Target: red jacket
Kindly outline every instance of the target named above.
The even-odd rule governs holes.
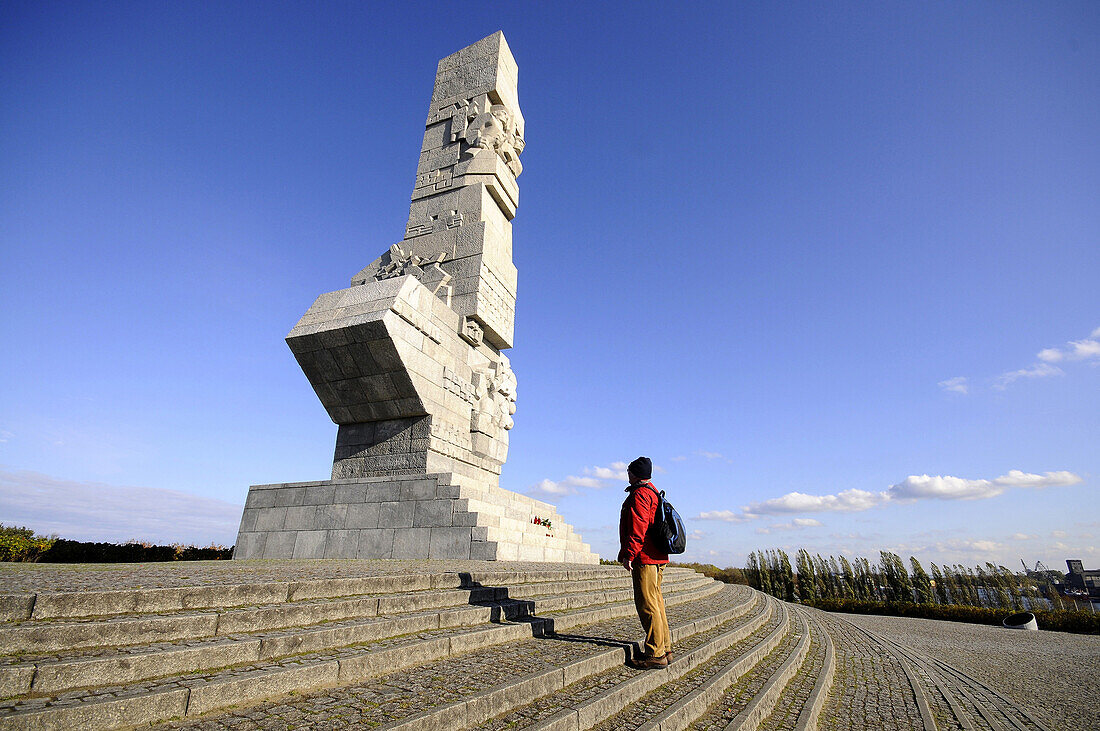
[[[623,504],[619,524],[620,543],[619,562],[628,559],[639,564],[668,564],[668,556],[665,548],[661,547],[648,531],[654,521],[658,505],[658,496],[650,481],[646,481],[626,488],[629,494]]]

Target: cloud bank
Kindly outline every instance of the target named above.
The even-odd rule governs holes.
[[[975,500],[996,497],[1010,488],[1039,489],[1054,486],[1066,486],[1080,483],[1083,479],[1070,471],[1060,471],[1037,474],[1011,470],[1005,475],[992,479],[968,479],[950,476],[913,475],[883,491],[876,492],[852,489],[833,494],[819,495],[791,492],[779,497],[743,506],[740,512],[725,510],[702,512],[695,519],[741,523],[767,515],[830,512],[860,512],[891,503],[908,503],[927,499],[950,500]],[[791,528],[804,527],[796,522]]]
[[[43,534],[57,534],[66,539],[117,542],[135,539],[164,544],[177,542],[199,545],[219,544],[229,546],[235,542],[243,506],[168,489],[118,486],[102,483],[69,481],[30,471],[0,471],[0,519],[6,524],[25,526]]]
[[[627,471],[627,462],[614,462],[607,466],[585,467],[581,476],[570,476],[558,481],[545,479],[527,489],[526,493],[533,496],[543,496],[558,497],[579,493],[581,489],[601,489],[607,486],[609,482],[619,482],[624,484],[628,482]],[[660,471],[655,465],[654,469]]]

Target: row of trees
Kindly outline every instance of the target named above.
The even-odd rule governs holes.
[[[220,546],[199,547],[180,544],[160,545],[133,540],[122,544],[99,542],[85,542],[62,539],[54,535],[44,537],[25,527],[7,526],[0,523],[0,561],[7,562],[78,563],[150,562],[204,560],[229,560],[232,556],[232,549]]]
[[[929,564],[930,574],[915,557],[909,557],[909,570],[898,554],[881,550],[879,561],[873,565],[868,559],[813,555],[804,549],[799,549],[793,567],[786,552],[779,549],[751,553],[744,573],[750,585],[787,601],[800,601],[811,604],[821,600],[846,600],[969,606],[1019,610],[1032,608],[1039,595],[1039,588],[1031,578],[1010,572],[1007,568],[989,563],[973,567]]]

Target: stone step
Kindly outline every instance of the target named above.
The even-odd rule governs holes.
[[[609,615],[601,605],[477,629],[438,630],[352,648],[300,656],[265,667],[246,666],[205,676],[176,678],[174,687],[187,693],[176,719],[160,728],[212,731],[247,728],[331,728],[444,729],[476,727],[498,730],[535,727],[616,729],[657,728],[757,728],[763,731],[810,731],[820,724],[845,728],[935,728],[1045,730],[1033,718],[977,681],[940,662],[853,628],[845,619],[800,606],[783,604],[744,587],[720,586],[715,592],[699,589],[668,604],[676,659],[668,670],[640,672],[624,666],[640,630],[631,605]],[[100,710],[126,708],[127,698],[164,690],[160,682],[98,691],[120,694]],[[105,717],[68,713],[52,728],[111,726],[92,722]],[[40,700],[42,710],[86,702],[77,695]],[[630,684],[663,674],[669,677],[631,702],[638,689]],[[930,707],[933,726],[919,714],[913,680]],[[715,639],[736,630],[742,638],[719,650]],[[26,715],[10,727],[48,728]],[[954,700],[958,716],[940,693],[941,685]],[[130,701],[129,712],[140,715],[145,708]],[[243,707],[225,709],[233,701]],[[681,673],[679,663],[692,665]]]
[[[410,731],[442,726],[450,728],[476,727],[499,728],[523,728],[525,720],[530,723],[534,706],[542,710],[560,704],[560,697],[573,693],[579,685],[591,684],[602,689],[609,684],[609,677],[639,675],[623,665],[624,652],[612,649],[602,663],[590,661],[582,668],[574,668],[560,676],[550,673],[520,677],[457,702],[429,709],[409,717],[380,726],[387,731]],[[670,631],[674,643],[695,643],[703,646],[749,634],[769,618],[771,602],[762,602],[753,597],[747,601],[743,599],[730,607],[682,621],[670,618]],[[640,643],[631,643],[628,655],[641,653]],[[705,635],[718,635],[718,640],[708,639]],[[490,703],[481,703],[482,698],[489,699]]]
[[[287,701],[274,700],[253,708],[168,725],[172,728],[230,728],[250,718],[263,718],[274,726],[307,725],[347,728],[358,727],[456,729],[489,719],[511,707],[615,667],[621,668],[640,629],[632,606],[627,615],[586,625],[572,633],[551,633],[538,638],[486,648],[462,657],[453,657],[339,689],[323,690],[289,700],[301,715],[280,718],[279,714],[288,708]],[[707,598],[669,605],[669,616],[674,636],[685,642],[695,633],[714,631],[717,622],[759,615],[764,604],[747,587],[721,587]]]
[[[184,674],[185,663],[196,659],[186,654],[195,648],[178,649],[173,657],[171,671],[178,675],[139,683],[137,676],[154,672],[156,660],[150,657],[144,669],[140,662],[96,664],[99,685],[92,690],[18,698],[0,705],[0,728],[113,727],[125,719],[127,723],[145,723],[178,715],[203,713],[228,705],[252,702],[287,691],[354,682],[359,679],[496,644],[610,618],[633,615],[633,602],[624,601],[573,611],[563,611],[544,618],[530,617],[519,623],[505,623],[485,628],[436,629],[422,619],[420,625],[411,625],[409,615],[390,622],[404,622],[401,634],[391,627],[389,640],[377,636],[373,642],[364,634],[349,636],[343,626],[307,633],[246,637],[231,644],[242,655],[232,656],[226,642],[205,650],[234,662],[231,669]],[[669,593],[669,604],[692,603],[723,588],[716,581],[707,586]],[[62,674],[36,667],[33,678],[48,678],[46,687],[56,687]],[[305,654],[265,662],[264,639],[275,641],[266,654],[297,652]],[[286,638],[299,636],[312,637],[323,649]],[[88,667],[70,669],[70,678],[89,677]],[[148,704],[135,703],[134,693],[146,694],[151,700]],[[415,639],[409,639],[409,631],[418,633]],[[370,644],[348,646],[356,641]],[[475,613],[486,608],[468,608]]]
[[[731,731],[745,731],[754,730],[760,725],[761,721],[771,715],[788,683],[800,670],[811,646],[810,631],[805,615],[792,607],[792,611],[799,628],[794,636],[797,640],[789,655],[766,677],[763,685],[727,725]],[[646,727],[648,731],[653,731],[654,727]],[[777,649],[774,654],[782,655]],[[680,731],[685,725],[675,731]]]
[[[498,543],[509,543],[534,547],[552,548],[567,551],[589,551],[589,546],[576,538],[564,538],[557,536],[528,532],[517,531],[489,526],[480,526],[474,529],[476,539],[484,535],[484,539]]]
[[[0,646],[5,654],[48,653],[85,647],[120,646],[201,638],[252,631],[273,630],[319,623],[445,607],[457,607],[478,602],[512,599],[528,599],[618,589],[630,589],[630,575],[618,568],[614,576],[504,586],[425,590],[337,599],[325,598],[300,599],[283,603],[222,611],[183,612],[154,616],[131,614],[90,621],[48,621],[26,620],[0,624]],[[698,580],[697,573],[669,574],[669,580]]]
[[[552,525],[550,529],[532,522],[532,517],[528,512],[518,516],[503,513],[501,508],[473,499],[461,500],[456,508],[456,520],[459,520],[458,516],[463,515],[461,510],[479,517],[470,524],[514,531],[518,533],[544,536],[548,531],[554,537],[564,540],[571,540],[579,542],[579,537],[569,525],[555,516],[537,516],[549,519]]]
[[[807,731],[817,728],[820,718],[820,713],[830,687],[835,669],[835,655],[832,640],[827,630],[811,611],[802,608],[801,614],[807,621],[810,631],[810,644],[804,663],[784,688],[771,714],[759,724],[759,728],[765,731],[778,731],[785,728],[794,731]]]
[[[120,684],[252,662],[272,661],[287,656],[373,642],[403,634],[476,625],[505,619],[514,621],[534,614],[537,609],[545,613],[574,610],[595,605],[626,602],[632,595],[628,588],[561,595],[546,594],[527,599],[482,599],[482,607],[458,601],[471,595],[462,591],[378,597],[374,614],[340,621],[328,621],[312,628],[289,624],[288,628],[270,631],[248,627],[248,611],[233,619],[232,630],[207,639],[187,638],[188,642],[96,649],[94,657],[71,652],[68,657],[35,658],[0,666],[0,698],[32,693],[51,694],[99,684]],[[668,585],[671,593],[691,592],[712,584],[684,574]],[[437,611],[414,611],[434,605]],[[535,587],[546,591],[552,587]]]
[[[506,600],[539,599],[539,607],[556,608],[556,596],[630,589],[630,576],[619,569],[616,577],[580,579],[563,582],[543,582],[506,586],[445,590],[423,590],[415,592],[361,596],[342,599],[305,599],[274,605],[263,605],[220,612],[180,613],[156,616],[122,615],[98,621],[65,622],[28,620],[0,626],[0,647],[9,655],[48,653],[92,647],[117,647],[263,631],[369,617]],[[669,581],[698,581],[700,577],[693,572],[670,573]]]
[[[8,622],[31,619],[95,619],[117,615],[134,615],[247,606],[274,605],[310,599],[334,598],[377,594],[518,584],[562,582],[622,576],[622,569],[610,566],[585,566],[576,568],[515,571],[485,571],[399,574],[289,581],[106,590],[49,592],[4,595],[0,604],[7,609],[2,619]],[[688,569],[677,569],[682,572],[695,573]]]
[[[767,612],[749,624],[732,627],[721,626],[698,643],[682,642],[680,638],[674,638],[674,660],[668,667],[660,670],[638,671],[622,668],[592,678],[577,687],[565,689],[558,698],[540,702],[540,712],[528,713],[529,723],[511,717],[507,721],[519,721],[508,727],[548,730],[592,728],[604,723],[610,726],[641,726],[654,710],[676,702],[694,687],[694,682],[677,682],[691,674],[693,678],[719,667],[732,657],[735,670],[746,672],[788,635],[789,629],[787,608],[770,597],[765,602]],[[671,691],[658,703],[638,703],[643,700],[652,700],[663,686]],[[641,705],[648,706],[648,712],[638,712]],[[504,728],[488,723],[485,728]]]

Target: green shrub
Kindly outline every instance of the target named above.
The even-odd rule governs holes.
[[[1001,626],[1003,619],[1014,612],[1004,609],[996,609],[958,605],[949,605],[873,602],[869,601],[828,599],[805,603],[810,606],[829,611],[862,614],[911,617]],[[1060,611],[1034,610],[1039,628],[1045,630],[1089,634],[1100,634],[1100,615],[1082,611]]]
[[[24,527],[6,526],[0,523],[0,561],[13,562],[36,562],[44,552],[48,551],[54,542],[55,538],[37,535],[30,529]]]
[[[741,569],[729,567],[722,569],[710,564],[688,563],[674,563],[670,562],[668,566],[690,568],[706,576],[723,582],[729,584],[740,584],[747,585],[748,581]]]

